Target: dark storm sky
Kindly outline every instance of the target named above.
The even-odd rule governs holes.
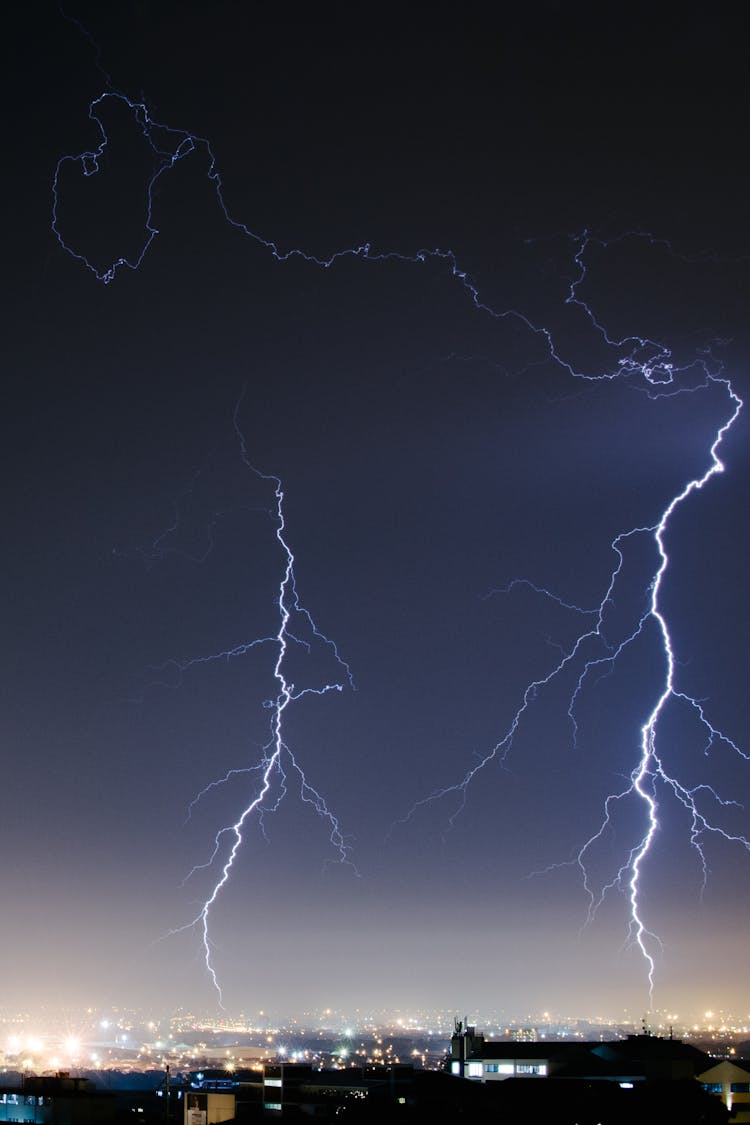
[[[189,802],[206,783],[260,759],[274,686],[271,650],[178,673],[173,662],[220,652],[278,629],[274,602],[283,563],[274,535],[271,489],[243,468],[231,414],[245,386],[239,419],[253,463],[284,480],[287,527],[301,598],[353,668],[357,692],[304,700],[287,713],[286,739],[342,823],[360,874],[330,864],[325,828],[291,791],[262,834],[254,823],[212,919],[216,961],[230,1009],[384,1004],[640,1012],[647,1000],[644,962],[625,941],[627,906],[615,893],[579,940],[587,902],[574,868],[529,880],[529,873],[569,859],[600,823],[603,798],[634,768],[640,727],[660,689],[664,661],[649,638],[581,698],[577,749],[566,717],[569,677],[538,697],[506,764],[484,771],[451,831],[457,800],[443,800],[388,830],[431,790],[453,783],[505,732],[528,682],[546,675],[582,620],[525,589],[487,600],[482,596],[522,576],[581,606],[597,605],[607,586],[616,532],[652,523],[684,481],[708,468],[708,449],[729,408],[721,387],[654,401],[625,383],[582,384],[550,363],[542,342],[515,320],[496,321],[476,310],[445,264],[343,260],[328,269],[274,256],[224,222],[199,152],[159,181],[154,200],[158,236],[140,268],[104,286],[60,248],[50,230],[51,184],[57,158],[98,144],[86,107],[105,87],[91,43],[51,5],[16,17],[8,109],[5,221],[3,707],[3,957],[6,1001],[215,1005],[194,932],[157,940],[195,915],[211,881],[183,876],[209,857],[217,828],[235,819],[254,792],[251,774],[213,791],[185,823]],[[591,251],[583,295],[614,338],[632,333],[669,341],[680,364],[713,347],[740,394],[747,382],[746,49],[729,7],[663,6],[655,22],[645,8],[535,2],[520,12],[476,6],[268,8],[253,4],[69,4],[88,29],[117,88],[147,103],[155,120],[211,139],[232,214],[264,238],[323,257],[367,241],[378,251],[451,248],[488,303],[545,324],[576,369],[594,374],[617,359],[565,299],[575,272],[573,234],[650,231],[673,246],[633,237]],[[746,748],[750,741],[745,705],[747,424],[743,415],[722,448],[728,471],[678,512],[669,531],[672,565],[664,593],[684,690],[707,701],[713,721]],[[643,877],[643,915],[664,940],[655,1001],[662,1007],[742,1007],[748,858],[742,849],[708,842],[711,878],[704,894],[685,812],[671,803]],[[111,162],[99,178],[62,177],[59,216],[64,238],[98,264],[139,253],[149,156],[122,107],[108,106]],[[664,756],[690,787],[709,781],[741,803],[750,789],[744,765],[676,711],[662,729]],[[625,615],[654,568],[645,549],[617,603]],[[638,827],[623,821],[600,862],[614,874]],[[316,684],[331,668],[315,654],[298,672]],[[737,808],[720,822],[737,834],[750,828]]]

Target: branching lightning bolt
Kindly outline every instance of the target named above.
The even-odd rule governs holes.
[[[699,856],[705,881],[708,871],[702,840],[704,833],[716,833],[750,851],[750,842],[745,836],[731,834],[709,821],[698,805],[699,796],[706,792],[722,805],[733,803],[723,800],[710,785],[688,788],[665,769],[657,748],[658,723],[670,701],[680,701],[695,709],[711,740],[721,739],[746,758],[733,741],[710,723],[700,702],[677,690],[675,683],[675,656],[667,620],[661,607],[660,596],[669,565],[665,539],[673,513],[696,491],[702,490],[714,476],[725,469],[717,450],[739,415],[743,404],[728,381],[721,378],[733,410],[720,428],[710,450],[711,463],[703,474],[690,480],[665,508],[657,524],[651,527],[636,529],[628,534],[647,534],[652,536],[657,548],[659,563],[650,586],[650,596],[646,614],[640,619],[634,632],[621,643],[608,659],[614,661],[623,649],[640,635],[649,622],[653,622],[658,630],[665,661],[665,670],[662,690],[641,729],[640,756],[630,776],[629,784],[623,791],[606,798],[603,821],[599,829],[580,849],[577,858],[590,899],[590,916],[595,911],[607,890],[625,881],[631,909],[631,932],[648,965],[649,989],[653,993],[655,962],[652,950],[657,938],[647,928],[643,920],[639,896],[639,883],[642,867],[659,827],[656,787],[660,781],[669,788],[691,816],[691,843]],[[646,830],[641,840],[632,850],[614,880],[603,888],[598,898],[590,888],[585,860],[588,851],[609,825],[611,805],[634,795],[646,808]],[[576,687],[577,693],[594,662],[587,661]],[[619,551],[618,540],[612,546]]]
[[[670,702],[686,705],[694,711],[707,734],[706,751],[719,740],[747,761],[750,757],[729,736],[710,722],[702,702],[678,689],[675,682],[676,658],[668,624],[660,598],[670,563],[666,540],[674,512],[725,469],[718,450],[739,416],[744,404],[728,379],[705,360],[699,361],[703,377],[701,388],[722,387],[728,401],[728,412],[709,449],[709,465],[701,475],[691,478],[668,503],[655,523],[621,532],[610,544],[617,559],[598,609],[593,611],[571,604],[557,594],[526,579],[515,579],[490,595],[507,594],[522,585],[580,615],[597,617],[593,626],[579,633],[549,672],[525,686],[520,703],[502,737],[455,783],[437,789],[416,803],[399,823],[406,823],[418,809],[452,795],[460,798],[448,821],[451,828],[465,806],[468,790],[477,775],[493,761],[505,763],[521,723],[540,692],[567,672],[579,668],[567,710],[576,743],[577,729],[575,706],[587,680],[597,670],[611,672],[621,654],[651,627],[657,628],[665,669],[656,700],[642,725],[638,756],[624,788],[606,798],[599,828],[581,846],[575,859],[589,900],[588,919],[592,919],[607,893],[616,888],[626,891],[630,909],[629,933],[646,961],[650,998],[654,989],[655,951],[662,943],[644,922],[640,892],[641,872],[659,828],[659,785],[669,790],[691,818],[690,842],[700,861],[704,887],[709,871],[703,844],[706,834],[714,834],[750,852],[750,838],[724,830],[701,809],[703,796],[724,808],[738,803],[721,797],[710,784],[688,787],[666,769],[657,746],[659,724]],[[672,364],[668,349],[640,337],[614,341],[576,292],[586,273],[583,256],[589,240],[585,234],[575,256],[580,272],[570,288],[568,301],[582,309],[608,345],[630,349],[619,365],[621,376],[641,375],[642,387],[652,398],[664,394],[695,393],[700,387],[681,387],[676,381],[682,371]],[[645,607],[631,632],[615,641],[607,636],[606,618],[625,566],[625,545],[636,536],[649,536],[656,547],[657,565],[644,592]],[[631,798],[640,803],[646,818],[643,835],[631,849],[612,880],[595,891],[587,865],[587,855],[611,826],[614,807]],[[599,648],[600,655],[586,655],[593,645]]]
[[[170,932],[174,934],[193,928],[199,928],[208,973],[223,1007],[222,990],[213,958],[210,931],[211,911],[229,879],[242,844],[245,826],[254,815],[262,819],[264,812],[275,811],[287,792],[287,777],[290,772],[296,775],[301,801],[310,805],[329,826],[331,843],[339,861],[355,868],[350,858],[351,849],[344,836],[339,821],[322,796],[308,780],[303,769],[284,738],[284,717],[290,705],[311,694],[320,696],[354,686],[351,668],[342,658],[335,643],[319,630],[311,614],[300,601],[294,571],[295,558],[285,534],[284,493],[280,478],[260,471],[249,459],[245,439],[238,420],[241,398],[234,412],[234,425],[244,466],[274,488],[276,539],[282,551],[283,564],[277,599],[279,625],[276,634],[240,644],[222,652],[175,663],[180,670],[218,660],[230,660],[262,645],[273,645],[277,652],[272,674],[277,684],[277,695],[264,704],[271,712],[270,737],[260,762],[253,766],[228,771],[224,777],[210,782],[190,803],[188,816],[209,791],[240,775],[259,775],[254,795],[233,823],[220,828],[215,838],[212,853],[206,862],[195,866],[187,877],[220,863],[219,875],[196,916],[184,926]],[[292,631],[291,623],[299,619],[309,630],[314,640],[330,649],[341,672],[341,678],[316,687],[298,687],[288,680],[285,670],[286,657],[291,645],[301,646],[309,652],[312,644]],[[219,858],[227,838],[231,843],[227,857],[222,864]]]
[[[630,905],[630,934],[646,962],[650,991],[654,984],[656,938],[644,921],[640,890],[642,870],[659,828],[659,792],[667,790],[688,813],[691,821],[690,842],[698,854],[705,878],[708,870],[703,844],[706,834],[716,834],[750,851],[748,838],[725,831],[704,812],[704,797],[722,807],[730,804],[708,785],[687,786],[665,768],[659,745],[659,725],[669,705],[680,704],[693,710],[706,733],[706,748],[720,740],[745,760],[750,756],[709,720],[703,702],[681,691],[676,682],[676,658],[661,598],[670,563],[667,541],[673,514],[724,469],[719,449],[741,413],[743,403],[709,349],[687,363],[677,363],[668,344],[636,335],[613,339],[580,292],[587,275],[587,254],[595,247],[606,249],[611,244],[586,232],[571,240],[573,275],[564,304],[585,320],[615,357],[610,366],[595,372],[584,371],[559,352],[551,329],[515,309],[492,309],[451,250],[375,251],[367,241],[320,258],[299,248],[283,250],[229,213],[213,149],[207,139],[154,121],[144,103],[131,100],[108,84],[108,89],[89,104],[88,115],[100,138],[95,148],[58,159],[52,183],[52,230],[61,248],[87,268],[97,280],[109,285],[121,269],[138,270],[158,233],[154,212],[154,190],[158,180],[189,156],[202,152],[218,203],[228,224],[283,262],[295,257],[328,270],[345,256],[369,262],[395,261],[417,265],[431,262],[445,266],[477,311],[497,320],[514,319],[540,341],[547,358],[570,377],[588,382],[620,381],[652,398],[720,389],[727,399],[726,418],[715,434],[704,473],[692,478],[671,498],[656,521],[621,532],[611,543],[615,561],[597,607],[584,609],[526,579],[517,579],[493,594],[509,594],[521,583],[587,621],[585,626],[549,671],[528,683],[504,733],[456,783],[436,790],[415,804],[404,821],[425,805],[450,796],[459,798],[449,821],[452,825],[464,806],[470,784],[487,765],[507,760],[519,727],[538,696],[553,682],[570,673],[575,680],[567,711],[576,740],[576,705],[590,678],[611,673],[621,655],[648,630],[658,636],[664,670],[655,689],[655,701],[643,718],[636,761],[623,788],[605,798],[600,826],[579,849],[576,859],[589,900],[591,918],[607,893],[616,887],[625,892]],[[145,223],[142,243],[136,252],[98,266],[64,237],[61,193],[65,176],[75,167],[86,178],[102,171],[109,143],[101,113],[111,99],[131,113],[153,157],[153,171],[145,186]],[[248,818],[268,807],[283,793],[287,769],[299,775],[301,795],[331,824],[331,838],[342,860],[349,856],[338,822],[318,793],[310,786],[284,741],[283,720],[288,706],[309,692],[341,691],[343,682],[298,691],[285,677],[284,664],[289,645],[302,643],[289,626],[300,614],[318,639],[329,645],[299,602],[294,579],[294,558],[284,536],[283,490],[279,479],[258,473],[275,488],[278,541],[286,559],[278,594],[279,628],[277,634],[250,643],[276,645],[275,677],[279,692],[271,703],[271,738],[257,770],[260,776],[257,792],[235,823],[219,831],[210,863],[216,861],[226,835],[233,840],[215,887],[190,925],[200,927],[208,972],[220,993],[209,940],[209,913],[230,877]],[[590,852],[611,826],[614,811],[622,802],[636,802],[644,816],[644,829],[610,882],[597,889],[592,883],[587,863]],[[656,563],[643,593],[643,605],[630,631],[621,636],[609,636],[608,615],[626,568],[626,552],[632,542],[648,537],[654,545]],[[639,230],[618,237],[645,239],[672,252],[671,245]],[[192,662],[229,659],[247,650],[245,645]],[[241,434],[242,459],[253,471]],[[351,676],[336,652],[346,680]]]

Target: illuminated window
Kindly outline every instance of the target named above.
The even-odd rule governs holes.
[[[486,1065],[486,1071],[489,1073],[494,1073],[510,1075],[514,1073],[514,1063],[491,1063]]]
[[[516,1074],[523,1075],[546,1076],[547,1072],[547,1065],[543,1063],[535,1064],[525,1064],[519,1063],[517,1066]]]
[[[451,1064],[451,1073],[456,1075],[460,1074],[460,1063],[457,1061],[453,1061]]]
[[[483,1066],[481,1062],[469,1062],[467,1066],[467,1075],[471,1078],[481,1077],[483,1073]]]

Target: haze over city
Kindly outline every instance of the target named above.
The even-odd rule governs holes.
[[[144,1009],[44,1009],[31,1013],[0,1009],[0,1069],[36,1073],[63,1068],[131,1072],[158,1070],[168,1065],[185,1070],[217,1065],[230,1070],[268,1060],[314,1061],[322,1067],[370,1064],[385,1066],[405,1061],[429,1069],[441,1069],[458,1018],[453,1013],[430,1009],[405,1011],[322,1009],[280,1019],[267,1012],[210,1015],[181,1008],[169,1014]],[[750,1033],[750,1014],[706,1011],[693,1017],[672,1012],[654,1012],[651,1019],[634,1019],[625,1011],[619,1020],[577,1017],[553,1012],[524,1013],[520,1020],[508,1019],[505,1012],[476,1010],[470,1020],[492,1039],[520,1042],[611,1041],[644,1033],[696,1043],[719,1058],[746,1052]]]
[[[62,1008],[117,1023],[126,1009],[165,1028],[178,1010],[254,1028],[308,1020],[419,1021],[442,1033],[456,1014],[509,1024],[594,1025],[746,1031],[750,743],[745,699],[748,329],[746,70],[734,14],[681,5],[678,21],[636,6],[620,15],[544,0],[520,12],[485,7],[270,9],[230,4],[35,5],[15,16],[6,248],[4,594],[3,1014],[9,1035]]]

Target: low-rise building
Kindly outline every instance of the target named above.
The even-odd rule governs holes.
[[[724,1104],[730,1112],[733,1124],[750,1123],[750,1063],[722,1060],[696,1076],[706,1090],[721,1097]]]
[[[64,1072],[55,1076],[27,1077],[21,1087],[0,1087],[0,1123],[11,1122],[26,1122],[38,1125],[111,1125],[115,1119],[115,1097],[112,1092],[97,1090],[89,1079],[78,1077],[71,1077]]]
[[[485,1083],[513,1078],[571,1078],[631,1083],[649,1080],[691,1080],[711,1065],[710,1056],[681,1040],[647,1035],[629,1035],[626,1039],[603,1042],[557,1041],[520,1042],[513,1040],[488,1040],[472,1026],[466,1026],[458,1021],[452,1038],[447,1067],[451,1074]]]

